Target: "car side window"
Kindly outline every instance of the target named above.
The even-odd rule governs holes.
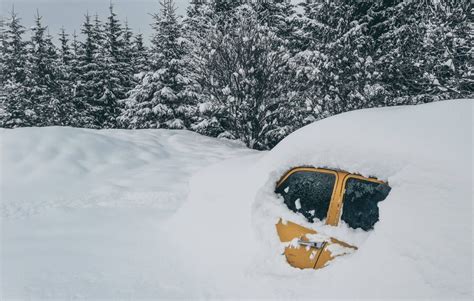
[[[334,187],[336,180],[336,176],[333,174],[314,171],[296,171],[288,176],[284,181],[277,186],[275,192],[282,195],[285,203],[291,211],[302,213],[310,223],[315,218],[322,220],[326,218]]]
[[[379,212],[378,203],[386,198],[391,188],[386,184],[368,181],[355,178],[349,178],[346,182],[341,219],[354,229],[360,228],[364,230],[371,230],[379,219]]]

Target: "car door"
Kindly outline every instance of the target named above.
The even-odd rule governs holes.
[[[282,195],[285,203],[290,210],[302,214],[307,220],[311,222],[315,219],[331,223],[334,218],[330,213],[335,211],[337,207],[337,199],[344,174],[333,170],[305,167],[300,167],[289,171],[277,184],[276,193]],[[285,222],[281,219],[276,226],[279,237],[281,241],[287,244],[284,254],[289,264],[298,268],[319,268],[334,257],[331,251],[337,245],[338,256],[353,252],[356,248],[338,240],[327,236],[315,229],[310,229],[289,221]]]
[[[388,185],[375,179],[367,178],[341,171],[306,167],[291,169],[277,184],[275,192],[281,195],[290,210],[300,213],[311,223],[315,218],[324,221],[329,225],[337,226],[341,218],[351,227],[366,230],[371,229],[378,219],[378,210],[377,203],[385,198],[389,190]],[[316,229],[311,229],[289,221],[280,220],[275,226],[280,239],[286,245],[284,254],[289,264],[298,268],[321,268],[325,266],[332,260],[337,257],[352,253],[358,248],[347,243],[325,235]],[[344,209],[343,203],[344,199],[347,203]]]

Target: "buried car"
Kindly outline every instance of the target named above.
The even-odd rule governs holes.
[[[369,178],[347,172],[327,169],[304,167],[290,169],[278,182],[275,192],[281,195],[290,210],[300,213],[310,222],[316,219],[325,220],[327,225],[338,226],[341,219],[350,227],[354,229],[372,230],[379,217],[378,202],[383,201],[390,191],[390,187],[385,183],[374,178]],[[336,257],[353,253],[357,247],[289,221],[284,222],[280,220],[276,226],[277,232],[281,241],[290,243],[285,249],[285,255],[289,264],[298,268],[322,268]]]
[[[173,231],[172,255],[185,264],[186,275],[190,275],[196,291],[206,297],[257,298],[383,298],[472,298],[472,99],[443,101],[424,105],[367,109],[345,113],[315,122],[292,133],[269,152],[256,152],[202,169],[190,181],[188,200],[166,226]]]

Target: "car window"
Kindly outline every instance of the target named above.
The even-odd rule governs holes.
[[[275,192],[283,196],[285,204],[293,211],[303,214],[310,223],[315,218],[322,220],[326,218],[327,213],[331,199],[336,178],[334,174],[311,171],[296,171],[288,176],[283,182],[278,185]]]
[[[386,198],[391,188],[385,184],[354,178],[349,178],[346,183],[345,191],[343,201],[342,215],[341,219],[354,229],[360,228],[367,231],[373,228],[375,224],[379,219],[379,212],[378,203]]]

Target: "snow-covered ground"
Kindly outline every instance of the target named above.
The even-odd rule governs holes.
[[[292,134],[270,152],[254,152],[232,143],[204,137],[184,131],[147,130],[143,131],[98,131],[64,128],[2,130],[2,241],[2,294],[3,298],[71,298],[118,299],[198,297],[203,298],[330,298],[472,298],[472,193],[472,140],[472,100],[457,100],[419,106],[363,110],[339,115],[308,126]],[[273,190],[278,179],[289,168],[302,165],[337,168],[388,181],[393,190],[380,205],[380,220],[370,232],[306,223],[302,217],[289,211]],[[286,263],[274,226],[280,217],[314,228],[357,245],[360,249],[353,254],[339,259],[322,270],[297,270]]]
[[[27,128],[1,131],[2,147],[1,176],[2,252],[1,263],[2,297],[7,298],[114,298],[172,297],[189,296],[190,292],[183,283],[191,283],[183,262],[176,258],[166,239],[173,232],[163,223],[185,202],[188,192],[188,181],[193,173],[223,159],[246,156],[255,153],[237,144],[205,137],[186,131],[153,130],[125,131],[91,130],[55,127],[51,128]]]

